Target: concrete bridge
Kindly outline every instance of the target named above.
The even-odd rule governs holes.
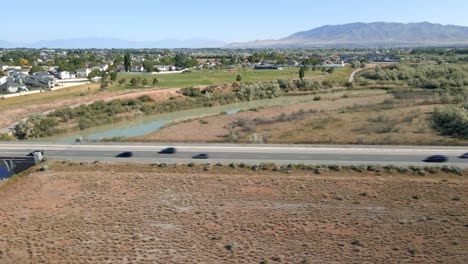
[[[0,156],[0,179],[8,178],[29,168],[33,166],[42,161],[42,155],[39,153],[34,153],[34,156],[19,157],[17,156]]]

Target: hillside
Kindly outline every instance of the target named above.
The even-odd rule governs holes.
[[[428,22],[403,24],[404,23],[394,23],[377,22],[373,23],[354,23],[342,25],[327,25],[307,31],[299,32],[278,40],[262,40],[245,43],[233,43],[227,47],[248,47],[252,48],[271,47],[380,47],[378,46],[393,47],[398,46],[405,47],[428,46],[468,45],[468,27],[448,25],[434,24]]]

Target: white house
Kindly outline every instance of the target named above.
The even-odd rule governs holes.
[[[173,65],[156,65],[153,67],[159,71],[175,71],[176,69],[177,68]]]
[[[103,71],[107,71],[109,68],[108,64],[102,64],[97,66]]]
[[[317,66],[322,67],[337,68],[341,68],[345,67],[345,65],[344,61],[341,61],[341,63],[337,63],[335,64],[331,63],[327,64],[327,63],[320,65]]]
[[[7,78],[7,76],[4,76],[0,77],[0,85],[6,83],[7,81],[8,76]]]
[[[132,72],[142,72],[144,71],[144,67],[140,65],[136,66],[132,66],[131,69]]]
[[[61,79],[71,79],[76,78],[76,75],[72,72],[64,71],[62,71],[58,73],[58,78]]]
[[[89,74],[91,71],[91,69],[87,68],[81,68],[76,70],[76,76],[79,78],[87,78]]]

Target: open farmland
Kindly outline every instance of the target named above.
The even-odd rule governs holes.
[[[0,187],[0,263],[262,263],[400,263],[467,263],[468,192],[466,175],[455,175],[437,171],[421,176],[398,173],[394,170],[357,172],[349,170],[331,171],[324,169],[317,171],[295,169],[284,171],[260,170],[223,166],[154,166],[137,164],[65,163],[48,163],[50,170],[35,172],[9,180]]]

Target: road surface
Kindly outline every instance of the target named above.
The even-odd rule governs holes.
[[[177,154],[158,154],[157,152],[168,146],[164,144],[118,143],[75,144],[14,142],[0,144],[0,156],[23,156],[36,149],[41,149],[45,151],[45,156],[50,160],[95,161],[126,162],[136,162],[155,163],[159,162],[172,163],[188,163],[192,162],[213,163],[254,163],[271,162],[279,164],[299,163],[306,164],[333,164],[348,165],[365,164],[386,165],[390,164],[402,166],[415,165],[423,166],[432,165],[447,165],[468,168],[468,160],[458,158],[458,156],[468,151],[468,147],[440,147],[418,146],[395,146],[331,145],[247,145],[225,144],[176,144],[170,145],[177,148]],[[441,154],[449,156],[449,161],[445,163],[426,163],[422,161],[425,157],[436,154]],[[116,155],[125,151],[132,151],[134,155],[130,158],[117,158]],[[201,160],[196,160],[191,157],[200,153],[209,153],[209,159]]]

